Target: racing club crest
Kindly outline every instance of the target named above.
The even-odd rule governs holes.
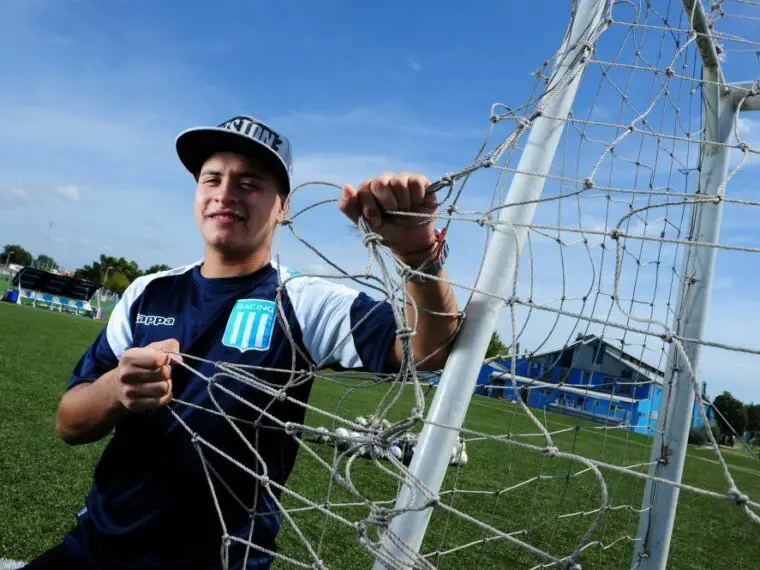
[[[242,352],[253,350],[265,351],[270,348],[276,317],[276,307],[274,301],[255,299],[242,299],[237,301],[231,312],[227,322],[222,342],[226,346],[238,349]]]

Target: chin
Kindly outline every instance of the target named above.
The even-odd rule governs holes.
[[[237,257],[246,256],[252,254],[255,250],[249,241],[225,239],[210,239],[206,240],[207,246],[222,254]]]

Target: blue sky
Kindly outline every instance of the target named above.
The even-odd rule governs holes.
[[[193,182],[174,154],[174,137],[186,127],[218,123],[237,114],[252,114],[287,134],[293,144],[296,181],[318,180],[355,183],[385,170],[415,170],[434,179],[469,164],[485,137],[491,104],[499,101],[516,107],[526,101],[534,82],[530,74],[557,50],[565,29],[570,3],[548,0],[529,4],[542,12],[540,19],[509,2],[469,1],[466,10],[432,1],[374,3],[341,1],[299,2],[244,0],[182,4],[142,0],[6,0],[0,3],[0,50],[7,55],[0,62],[0,175],[0,243],[21,243],[34,252],[51,254],[64,267],[75,268],[105,253],[135,259],[143,267],[156,263],[181,264],[198,259],[202,249],[191,215]],[[760,308],[753,295],[760,272],[747,266],[756,256],[721,253],[707,337],[746,346],[760,331],[743,316]],[[569,234],[562,255],[552,240],[531,250],[534,289],[526,269],[520,270],[520,296],[543,300],[547,306],[563,295],[580,297],[590,282],[593,266],[580,269],[589,257],[577,234]],[[322,209],[301,219],[296,228],[332,259],[361,272],[366,258],[348,223],[333,210]],[[737,363],[729,352],[702,359],[713,395],[725,387],[746,400],[760,400],[752,358]],[[474,225],[452,228],[451,275],[456,281],[472,285],[486,233]],[[601,200],[588,199],[576,215],[551,204],[538,210],[537,221],[610,229],[618,219]],[[555,328],[553,313],[534,313],[522,338],[524,347],[552,347],[566,342],[582,329],[563,319]],[[619,95],[608,86],[599,99],[591,89],[579,95],[576,111],[597,120],[615,122]],[[758,246],[756,209],[742,209],[724,225],[724,242]],[[325,264],[285,235],[279,249],[285,263],[307,271],[324,272]],[[497,186],[497,172],[470,189],[461,204],[475,210],[487,209]],[[643,286],[659,275],[648,265],[651,275],[622,272],[620,287],[640,299]],[[565,154],[587,172],[602,152],[595,146]],[[608,275],[596,287],[610,291],[615,259],[595,248],[592,256]],[[731,187],[737,194],[750,197],[756,156]],[[742,122],[747,140],[760,141],[760,120]],[[334,194],[328,188],[302,192],[302,204]],[[669,226],[658,210],[648,231]],[[504,337],[512,336],[506,311],[498,326]],[[665,254],[640,251],[639,260],[650,261]],[[665,308],[668,291],[650,294]],[[596,310],[620,321],[621,316],[601,306]],[[751,67],[742,79],[758,77],[758,67]],[[657,362],[657,347],[641,354]],[[658,151],[651,149],[645,160],[653,164]]]
[[[286,132],[294,145],[296,178],[354,182],[387,168],[415,166],[433,177],[459,165],[482,137],[490,104],[501,96],[522,91],[534,58],[511,64],[507,74],[500,59],[483,56],[503,50],[503,38],[477,32],[491,18],[503,19],[513,50],[541,33],[550,46],[562,29],[562,20],[536,31],[511,22],[511,10],[484,2],[470,5],[467,15],[435,9],[423,3],[358,8],[353,2],[294,3],[246,1],[216,3],[213,13],[197,4],[179,12],[169,2],[11,0],[0,7],[0,48],[15,55],[0,62],[4,103],[0,115],[5,131],[2,165],[6,190],[2,203],[16,202],[12,217],[3,226],[3,239],[22,241],[35,251],[48,250],[65,266],[78,266],[106,247],[144,263],[180,263],[199,253],[188,214],[193,185],[174,155],[173,139],[184,127],[216,123],[240,113],[252,114]],[[129,217],[115,228],[111,218],[114,208]],[[150,234],[155,224],[182,235]],[[451,28],[452,16],[464,24],[459,32]],[[18,208],[31,200],[35,207]]]

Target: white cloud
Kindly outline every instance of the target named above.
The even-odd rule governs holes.
[[[447,139],[482,139],[488,126],[456,125],[426,124],[401,107],[393,105],[375,105],[373,106],[358,106],[346,111],[334,112],[296,112],[271,119],[272,126],[288,132],[296,132],[303,131],[304,135],[312,131],[323,133],[325,131],[314,131],[321,128],[340,129],[361,129],[361,135],[367,137],[366,128],[384,132],[396,137],[402,135]]]
[[[23,205],[27,204],[32,201],[32,197],[25,189],[17,187],[12,187],[4,190],[0,190],[0,210],[6,210]]]
[[[743,138],[754,140],[760,140],[760,121],[745,117],[740,116],[738,119],[738,134]]]
[[[12,141],[13,146],[20,149],[34,147],[38,153],[48,152],[55,155],[75,155],[80,158],[85,152],[92,157],[123,162],[141,162],[144,166],[156,154],[165,164],[173,151],[172,133],[161,129],[149,117],[138,114],[118,114],[111,111],[105,116],[94,109],[80,110],[73,104],[67,108],[55,108],[39,105],[8,105],[0,110],[0,120],[5,126],[6,141]]]
[[[82,196],[78,187],[71,185],[67,186],[56,188],[55,193],[58,196],[72,202],[82,202]]]
[[[747,144],[751,152],[747,153],[746,161],[743,166],[748,167],[760,165],[760,120],[755,119],[740,115],[737,119],[736,130],[727,143],[735,145],[742,141]],[[744,152],[737,149],[730,149],[729,175],[744,158]]]
[[[368,177],[377,175],[385,171],[430,172],[429,166],[381,155],[365,154],[324,153],[322,154],[308,154],[294,160],[294,178],[297,183],[314,180],[318,180],[339,183],[348,183],[357,184]]]
[[[407,56],[406,61],[407,65],[414,71],[416,72],[421,70],[422,66],[422,65],[418,59],[412,56]]]

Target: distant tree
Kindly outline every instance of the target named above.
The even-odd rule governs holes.
[[[760,404],[750,404],[746,406],[748,419],[747,424],[747,431],[756,432],[760,433]]]
[[[491,337],[485,358],[489,358],[500,355],[505,355],[508,353],[508,349],[501,339],[497,332],[494,332]]]
[[[92,263],[79,268],[75,272],[76,277],[98,283],[103,283],[112,273],[122,273],[130,283],[142,274],[136,262],[127,260],[122,257],[118,258],[111,256],[101,255],[100,258]]]
[[[171,267],[167,265],[163,264],[157,264],[159,265],[154,265],[145,270],[143,274],[146,275],[159,272],[161,271],[165,271],[171,269]]]
[[[101,283],[105,277],[105,267],[102,267],[99,262],[95,261],[92,265],[85,265],[75,270],[75,276],[80,279],[82,279],[96,283]]]
[[[34,262],[36,268],[41,269],[47,271],[51,271],[58,270],[59,266],[55,260],[51,257],[45,254],[41,254],[37,256]]]
[[[725,391],[714,399],[713,404],[720,414],[716,414],[721,443],[729,443],[733,442],[733,437],[734,432],[741,436],[747,428],[748,418],[747,410],[743,403],[732,396],[730,392]]]
[[[20,245],[14,244],[8,244],[3,247],[2,257],[0,255],[0,261],[4,266],[10,259],[10,262],[24,266],[28,266],[32,264],[34,258],[32,254]]]
[[[126,289],[130,284],[128,277],[122,273],[118,271],[114,273],[109,273],[108,277],[105,284],[106,288],[112,291],[116,291],[119,295],[123,294]]]

